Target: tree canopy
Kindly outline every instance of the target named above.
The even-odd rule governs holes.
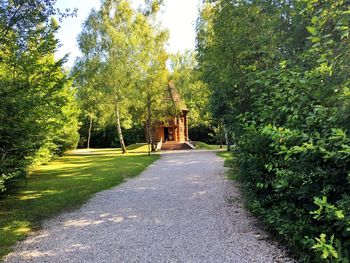
[[[6,189],[8,180],[25,176],[29,166],[37,162],[47,161],[54,155],[59,154],[76,145],[78,139],[77,128],[77,109],[74,98],[74,91],[71,87],[71,83],[62,67],[65,59],[55,60],[54,54],[58,44],[55,34],[59,27],[57,23],[51,16],[56,12],[53,7],[54,1],[36,1],[2,1],[0,8],[0,94],[1,99],[0,112],[0,192]]]
[[[183,53],[172,54],[170,57],[170,78],[175,84],[180,94],[183,101],[189,109],[189,123],[190,127],[196,127],[201,125],[208,126],[211,124],[211,116],[209,106],[210,91],[207,86],[199,77],[200,73],[198,69],[197,61],[194,52],[188,50]]]

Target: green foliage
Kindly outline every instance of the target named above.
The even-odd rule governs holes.
[[[316,238],[317,244],[316,244],[311,248],[320,253],[321,253],[321,258],[324,259],[328,259],[332,260],[332,258],[336,259],[338,258],[338,254],[333,246],[334,240],[334,235],[331,236],[329,243],[327,243],[325,234],[321,234],[320,237],[321,238]]]
[[[349,262],[350,252],[349,234],[350,227],[349,170],[350,166],[349,107],[349,31],[350,11],[346,1],[316,1],[298,0],[277,2],[273,1],[232,1],[221,0],[204,4],[197,26],[197,43],[198,59],[203,79],[212,91],[211,106],[213,117],[223,122],[236,143],[232,164],[239,169],[239,178],[250,201],[251,209],[265,221],[267,226],[292,248],[303,262]]]
[[[140,124],[151,123],[157,114],[160,103],[166,83],[166,62],[167,56],[164,46],[168,36],[167,32],[160,29],[156,22],[155,17],[162,1],[147,1],[144,9],[134,10],[128,0],[107,0],[103,2],[100,11],[92,10],[79,37],[79,47],[84,56],[77,60],[74,71],[75,83],[78,88],[79,102],[83,110],[82,119],[88,117],[90,121],[90,127],[97,122],[98,127],[115,125],[121,147],[126,152],[123,135],[124,131]]]
[[[64,59],[54,60],[54,54],[59,42],[54,38],[58,28],[57,22],[49,17],[57,13],[53,7],[54,1],[3,1],[0,6],[0,95],[1,99],[0,114],[0,192],[5,191],[10,180],[25,176],[29,167],[38,161],[43,162],[55,155],[59,155],[68,149],[73,148],[77,142],[77,121],[76,116],[77,110],[74,100],[74,90],[71,89],[70,82],[62,66]]]
[[[199,75],[200,73],[197,68],[197,64],[195,54],[188,50],[182,54],[180,53],[174,54],[170,56],[170,63],[171,73],[170,78],[175,84],[181,96],[181,98],[186,105],[189,111],[188,115],[189,121],[189,128],[204,126],[209,126],[211,123],[211,117],[209,107],[209,103],[210,91],[207,85],[206,85],[200,80]]]
[[[99,123],[95,123],[92,133],[90,147],[93,148],[111,148],[120,147],[119,139],[116,133],[116,128],[114,124],[106,125],[99,125]],[[145,136],[145,129],[140,125],[134,125],[128,129],[124,129],[123,134],[126,145],[137,143],[143,143],[146,141]],[[89,125],[88,121],[84,122],[86,123],[82,123],[79,133],[81,134],[79,145],[79,148],[86,148],[86,144]]]
[[[190,139],[193,141],[200,141],[204,142],[208,144],[217,144],[218,142],[212,136],[208,135],[211,134],[214,132],[212,127],[205,125],[202,124],[194,127],[190,127],[189,130]]]

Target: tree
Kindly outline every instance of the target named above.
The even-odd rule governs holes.
[[[162,103],[167,83],[167,74],[166,63],[168,56],[165,50],[165,43],[168,38],[168,33],[162,30],[155,25],[155,18],[157,9],[153,3],[152,12],[153,13],[147,12],[148,16],[141,16],[138,24],[139,28],[138,29],[140,40],[139,47],[140,53],[137,62],[138,75],[137,79],[136,94],[140,95],[135,97],[139,99],[137,108],[138,107],[145,124],[147,135],[147,140],[149,151],[149,156],[151,151],[155,151],[155,142],[153,142],[153,126],[155,122],[160,121],[163,116],[164,118],[164,103]]]
[[[27,40],[36,29],[37,25],[48,23],[51,17],[58,15],[60,20],[64,17],[71,16],[75,16],[76,10],[72,12],[68,9],[64,13],[54,7],[56,0],[47,0],[43,1],[39,0],[23,1],[19,1],[3,0],[0,5],[0,43],[4,43],[9,44],[9,41],[13,40],[12,37],[13,33],[16,32],[16,43],[24,48],[27,44]]]
[[[101,124],[101,118],[103,110],[101,108],[103,99],[103,95],[98,87],[100,85],[98,77],[95,73],[98,71],[99,63],[98,57],[94,59],[86,60],[81,59],[80,61],[76,63],[71,73],[74,79],[75,86],[79,87],[77,90],[77,97],[80,108],[82,112],[82,120],[87,117],[89,124],[86,145],[87,149],[89,149],[92,136],[93,123],[99,121]]]
[[[134,73],[133,62],[135,61],[133,52],[135,44],[136,36],[133,30],[135,23],[135,19],[134,12],[127,1],[113,1],[107,0],[102,5],[101,10],[97,11],[93,10],[86,21],[82,32],[79,38],[79,46],[84,56],[82,59],[89,63],[93,57],[97,62],[97,76],[99,83],[100,92],[104,98],[105,110],[104,114],[108,115],[113,112],[121,148],[123,153],[127,153],[123,137],[121,123],[121,113],[122,107],[127,107],[128,90],[132,89]]]
[[[71,88],[69,79],[62,67],[65,60],[54,60],[54,53],[58,45],[55,35],[59,27],[56,21],[49,17],[56,13],[53,8],[54,1],[5,1],[1,3],[0,22],[0,94],[2,101],[0,108],[0,191],[4,191],[10,179],[25,176],[31,164],[40,161],[46,161],[56,154],[62,154],[66,149],[74,147],[77,141],[77,126],[76,113],[77,109],[74,103],[74,92]]]

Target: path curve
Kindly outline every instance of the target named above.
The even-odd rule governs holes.
[[[138,177],[130,180],[114,188],[99,193],[77,211],[66,213],[44,223],[43,230],[36,232],[24,241],[18,244],[14,252],[5,259],[6,263],[19,262],[166,262],[260,262],[291,262],[280,249],[264,238],[265,234],[256,227],[255,220],[242,208],[242,201],[238,191],[231,181],[226,179],[222,158],[216,156],[215,152],[207,151],[185,151],[187,152],[164,153],[161,159],[154,163]]]

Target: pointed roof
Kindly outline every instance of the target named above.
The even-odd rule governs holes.
[[[171,81],[170,81],[167,88],[169,96],[167,96],[167,99],[171,99],[176,106],[177,107],[181,110],[186,111],[188,111],[188,109],[184,102],[181,99],[180,95],[173,82]]]

